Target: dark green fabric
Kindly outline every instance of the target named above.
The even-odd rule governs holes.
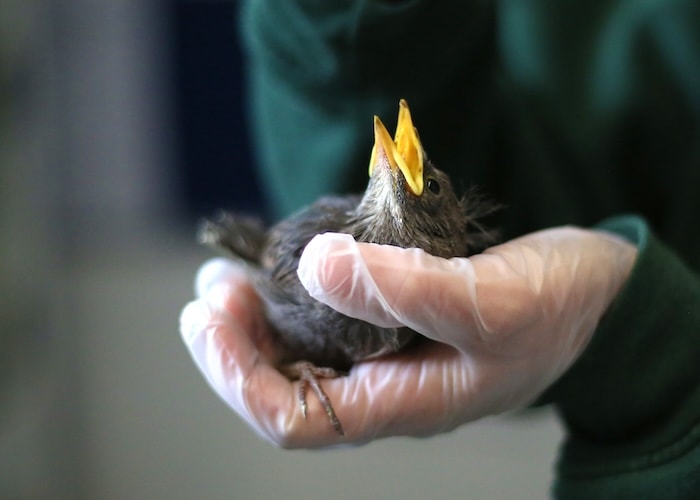
[[[488,220],[508,238],[548,226],[575,224],[614,232],[639,245],[640,254],[628,284],[607,313],[582,358],[539,400],[556,404],[570,432],[561,453],[555,494],[562,498],[686,498],[700,489],[700,393],[700,226],[700,3],[695,0],[579,1],[512,0],[494,1],[411,0],[407,1],[351,0],[250,0],[245,3],[242,28],[251,58],[251,112],[260,160],[278,216],[284,215],[326,193],[364,190],[372,138],[372,114],[377,114],[393,130],[399,97],[407,98],[425,148],[435,163],[465,187],[474,183],[506,208]]]
[[[551,402],[557,405],[569,432],[558,466],[557,496],[567,498],[695,498],[690,492],[700,492],[700,421],[700,284],[697,276],[649,231],[645,223],[637,217],[619,217],[602,222],[598,228],[618,234],[637,244],[640,252],[631,276],[622,293],[607,312],[585,353],[568,372],[543,395],[539,403]]]

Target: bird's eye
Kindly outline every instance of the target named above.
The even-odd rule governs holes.
[[[433,179],[434,178],[429,178],[426,183],[427,188],[434,194],[436,194],[436,195],[440,193],[440,185],[437,180]]]

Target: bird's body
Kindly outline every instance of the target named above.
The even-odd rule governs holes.
[[[446,258],[469,256],[483,240],[483,232],[476,222],[473,201],[455,196],[449,178],[429,162],[419,146],[416,153],[420,155],[420,183],[412,182],[406,169],[397,167],[390,151],[394,143],[387,143],[384,129],[377,131],[377,120],[375,126],[376,146],[373,155],[370,180],[364,195],[324,197],[267,230],[259,221],[224,213],[219,220],[205,222],[199,237],[207,243],[222,247],[248,262],[253,283],[264,304],[267,318],[279,337],[281,366],[294,366],[299,361],[344,372],[357,362],[397,351],[409,343],[417,334],[408,328],[384,328],[347,316],[312,298],[301,284],[296,273],[300,256],[308,242],[318,233],[335,232],[352,234],[356,241],[392,245],[407,248],[420,248],[433,255]],[[332,409],[329,402],[326,409],[333,421]],[[299,376],[309,378],[309,372]],[[414,132],[409,116],[410,131]],[[342,432],[337,421],[336,429]]]
[[[317,234],[327,232],[340,232],[353,234],[353,214],[360,200],[358,196],[324,197],[312,205],[271,228],[262,256],[262,264],[265,271],[255,285],[265,304],[268,318],[278,331],[284,347],[284,361],[306,360],[318,366],[326,366],[342,371],[348,370],[353,363],[399,349],[409,341],[412,336],[411,332],[405,329],[379,327],[360,320],[350,318],[311,298],[301,284],[296,274],[299,258],[306,244]]]
[[[260,222],[226,213],[217,220],[204,223],[202,239],[222,247],[248,262],[253,283],[265,306],[267,319],[280,336],[282,362],[305,360],[319,366],[326,366],[346,371],[353,363],[397,351],[411,340],[415,333],[406,328],[383,328],[344,315],[310,297],[299,281],[296,271],[302,251],[315,235],[326,232],[350,233],[357,241],[391,245],[407,248],[420,248],[433,255],[448,258],[468,255],[474,251],[482,233],[469,229],[475,222],[466,199],[460,200],[455,196],[444,173],[428,164],[428,168],[441,186],[441,192],[420,210],[408,211],[400,220],[393,215],[391,206],[382,207],[375,199],[372,181],[364,197],[356,195],[324,197],[267,230]],[[445,197],[446,201],[438,202],[438,196]],[[244,234],[246,238],[235,237]]]

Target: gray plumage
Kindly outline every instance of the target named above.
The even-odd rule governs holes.
[[[387,168],[379,169],[371,178],[363,196],[346,196],[324,197],[267,230],[258,220],[224,213],[217,220],[205,222],[200,231],[200,241],[223,248],[249,264],[253,284],[265,305],[267,319],[279,336],[282,364],[302,360],[340,370],[347,370],[353,363],[399,350],[413,338],[415,333],[406,328],[382,328],[344,315],[310,297],[299,281],[296,271],[301,253],[308,242],[317,234],[327,232],[350,233],[357,241],[420,248],[433,255],[446,258],[471,255],[484,242],[487,235],[476,221],[481,205],[456,196],[447,175],[426,161],[424,175],[426,187],[422,196],[414,196],[405,189],[400,171]]]

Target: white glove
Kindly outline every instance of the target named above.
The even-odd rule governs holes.
[[[348,235],[329,233],[315,237],[304,250],[299,266],[299,276],[311,295],[346,314],[384,326],[405,325],[435,341],[395,355],[357,364],[346,377],[321,381],[346,431],[344,440],[334,432],[316,399],[309,398],[308,420],[304,420],[298,407],[295,384],[278,373],[270,362],[275,354],[257,297],[239,268],[220,259],[203,267],[198,278],[201,299],[188,305],[182,313],[181,330],[196,362],[220,396],[260,434],[281,447],[316,447],[365,442],[389,435],[428,435],[445,431],[481,417],[523,407],[533,401],[574,363],[589,341],[599,321],[629,275],[637,252],[634,246],[608,233],[565,227],[533,233],[492,248],[471,258],[440,259],[419,250],[357,243]]]

